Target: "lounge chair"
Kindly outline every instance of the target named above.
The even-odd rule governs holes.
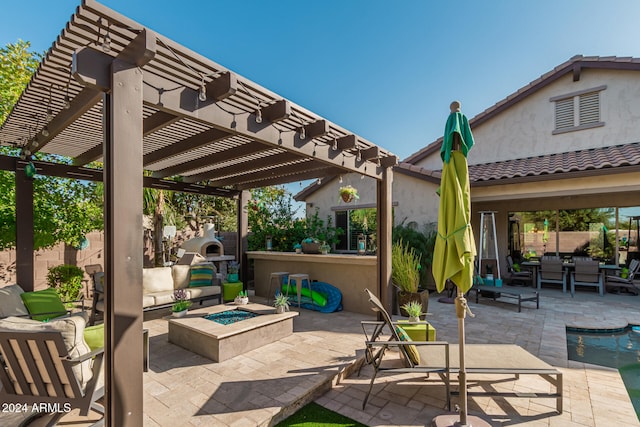
[[[21,318],[11,317],[3,320],[0,325],[0,365],[4,365],[0,370],[0,401],[9,402],[29,408],[29,416],[20,425],[28,425],[37,418],[38,425],[54,426],[65,414],[74,409],[80,409],[80,415],[85,416],[93,409],[104,416],[104,407],[95,402],[104,395],[103,360],[104,348],[91,351],[84,340],[83,335],[86,318],[70,316],[64,319],[44,323]],[[103,418],[92,426],[99,426],[105,424]]]
[[[640,289],[634,282],[635,277],[640,273],[640,261],[634,259],[630,261],[628,276],[625,278],[615,275],[606,275],[605,280],[605,286],[610,292],[613,290],[619,292],[623,289],[635,295],[640,294]]]
[[[380,372],[391,373],[437,373],[445,383],[447,407],[451,408],[451,395],[458,394],[450,389],[450,376],[460,371],[458,345],[440,341],[428,342],[415,342],[400,336],[401,333],[377,297],[365,288],[374,311],[381,313],[383,322],[362,321],[362,325],[366,336],[365,362],[373,365],[374,371],[369,388],[363,402],[363,410],[367,402],[376,377]],[[465,344],[465,370],[467,374],[483,374],[514,375],[517,380],[520,375],[538,375],[555,387],[555,392],[526,393],[527,398],[556,398],[556,410],[561,414],[563,410],[562,392],[563,388],[563,376],[561,372],[519,346],[510,344]],[[389,346],[398,346],[403,364],[402,366],[394,365],[383,367],[384,355]],[[523,397],[522,393],[483,392],[467,392],[467,396],[486,396]],[[391,331],[390,341],[380,341],[382,331],[385,326]],[[374,326],[373,333],[367,334],[367,326]],[[419,360],[415,361],[415,352],[419,355]]]

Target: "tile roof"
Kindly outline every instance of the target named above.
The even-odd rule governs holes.
[[[581,150],[572,152],[543,155],[532,157],[480,164],[469,165],[469,173],[472,186],[495,183],[506,180],[528,181],[558,178],[558,174],[572,173],[572,176],[603,173],[607,173],[606,169],[617,168],[616,172],[623,172],[626,167],[640,167],[640,142]],[[434,182],[440,182],[441,170],[429,170],[403,161],[396,168],[397,172]]]
[[[555,174],[563,173],[595,171],[628,166],[640,166],[640,142],[606,147],[587,149],[572,152],[542,155],[534,157],[474,165],[468,165],[471,182],[495,181],[499,180],[526,177],[542,177]]]

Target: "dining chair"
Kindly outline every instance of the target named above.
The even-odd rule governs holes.
[[[596,287],[598,289],[600,296],[604,296],[604,286],[603,275],[600,270],[598,261],[590,259],[575,259],[575,270],[570,273],[570,285],[572,298],[575,293],[575,285]]]
[[[560,258],[552,258],[542,257],[540,264],[539,271],[537,275],[537,288],[541,290],[542,283],[562,284],[563,293],[566,293],[566,289],[567,285],[566,280],[566,271]]]

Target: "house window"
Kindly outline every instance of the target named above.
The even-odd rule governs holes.
[[[555,103],[555,130],[551,133],[556,134],[604,126],[605,123],[601,121],[600,98],[600,93],[606,89],[606,85],[594,88],[580,91],[551,98],[550,101]]]
[[[360,209],[336,210],[335,215],[335,220],[336,226],[343,229],[345,233],[339,237],[339,241],[336,245],[336,250],[350,252],[357,251],[358,236],[363,235],[367,237],[367,250],[372,252],[375,251],[375,232],[377,227],[376,208],[358,208]]]

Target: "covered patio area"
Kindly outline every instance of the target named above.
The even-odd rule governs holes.
[[[391,195],[392,167],[397,164],[397,156],[260,86],[92,0],[83,1],[48,52],[0,131],[0,143],[19,149],[20,157],[1,157],[0,167],[16,172],[17,281],[26,291],[33,290],[33,180],[25,170],[33,165],[38,173],[81,179],[102,179],[105,186],[105,282],[106,425],[139,426],[143,424],[142,268],[143,264],[142,186],[232,197],[238,201],[238,260],[246,252],[248,189],[312,179],[327,179],[343,173],[356,173],[376,181],[379,247],[375,288],[388,305],[390,301]],[[60,156],[60,163],[42,163],[31,159],[39,152]],[[96,161],[102,162],[103,170],[93,166]]]

